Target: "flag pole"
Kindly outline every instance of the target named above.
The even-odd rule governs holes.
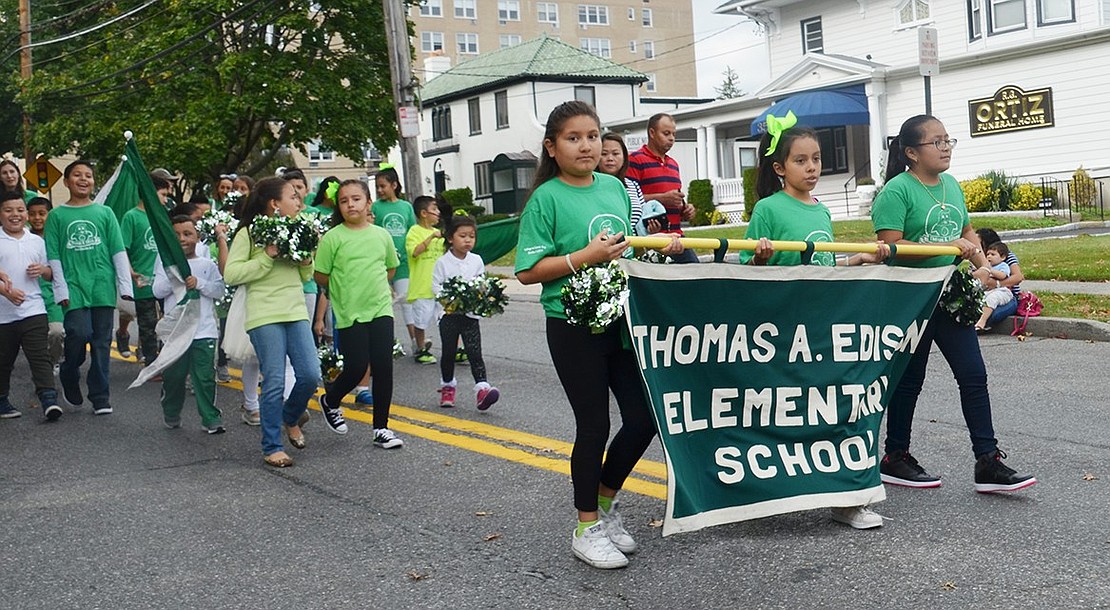
[[[811,242],[815,252],[869,253],[877,253],[878,243],[820,242],[790,241],[776,241],[771,242],[775,251],[805,252]],[[897,244],[897,255],[944,256],[948,255],[957,256],[962,253],[956,246],[909,244]],[[671,237],[653,236],[632,236],[625,238],[631,247],[660,249],[665,247],[671,243]],[[679,239],[685,248],[692,249],[715,250],[721,246],[721,240],[713,238],[696,238],[684,237]],[[740,239],[727,239],[727,247],[728,251],[755,250],[758,244],[758,240]]]

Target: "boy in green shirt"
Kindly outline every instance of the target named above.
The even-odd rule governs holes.
[[[64,313],[61,307],[55,302],[52,282],[40,279],[40,287],[47,312],[49,332],[48,339],[48,350],[56,375],[62,358],[64,346]],[[36,197],[27,203],[28,227],[32,233],[43,238],[46,220],[53,206],[49,199],[42,197]]]
[[[131,268],[130,272],[134,292],[136,317],[139,333],[142,363],[148,364],[156,358],[160,350],[155,328],[159,319],[158,302],[153,293],[152,286],[158,252],[143,201],[139,200],[136,207],[125,213],[120,223],[121,235]],[[117,350],[125,359],[130,357],[130,337],[127,330],[130,320],[121,310],[119,327],[116,333]],[[166,180],[152,175],[153,181],[162,206],[170,194],[171,184]]]

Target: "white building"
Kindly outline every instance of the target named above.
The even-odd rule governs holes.
[[[825,169],[817,194],[838,217],[856,214],[855,179],[867,175],[879,180],[886,156],[885,144],[907,117],[925,112],[925,85],[919,70],[919,27],[935,28],[939,73],[931,77],[932,114],[944,122],[951,136],[959,140],[950,172],[962,180],[996,169],[1029,181],[1044,176],[1067,177],[1081,165],[1097,177],[1110,173],[1110,124],[1100,113],[1110,82],[1110,0],[729,0],[715,10],[719,13],[738,13],[761,23],[766,33],[771,80],[753,95],[674,112],[683,141],[673,154],[682,162],[684,179],[713,178],[718,202],[739,202],[741,171],[755,162],[753,123],[773,104],[776,117],[792,107],[803,123],[820,129]],[[611,122],[609,127],[635,135],[643,134],[643,116]]]

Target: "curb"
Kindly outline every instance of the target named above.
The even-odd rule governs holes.
[[[1005,239],[1017,237],[1024,237],[1045,235],[1050,236],[1055,233],[1061,233],[1084,229],[1110,227],[1110,221],[1081,221],[1050,227],[1031,229],[1020,229],[1004,231],[999,231],[999,236]]]
[[[1099,321],[1075,318],[1062,318],[1039,316],[1029,318],[1025,331],[1025,335],[1043,338],[1049,338],[1095,342],[1110,342],[1110,324]],[[1009,335],[1013,328],[1013,318],[1009,318],[988,331],[987,335]]]

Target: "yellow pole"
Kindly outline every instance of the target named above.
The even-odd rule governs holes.
[[[877,252],[877,243],[814,242],[814,251],[819,252],[872,253]],[[953,246],[927,245],[906,245],[898,244],[896,248],[897,254],[931,256],[960,255],[960,249]],[[667,246],[671,242],[671,237],[649,236],[633,236],[626,238],[632,247],[658,249]],[[721,240],[712,238],[695,238],[685,237],[679,239],[687,249],[717,250]],[[771,241],[773,248],[777,251],[791,251],[804,252],[807,248],[807,243],[803,241]],[[728,251],[746,250],[755,250],[759,241],[744,239],[728,239]]]

